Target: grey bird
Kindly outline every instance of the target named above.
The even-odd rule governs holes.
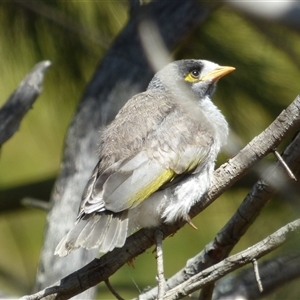
[[[190,60],[174,61],[155,74],[146,91],[133,96],[123,107],[112,122],[104,130],[101,136],[98,162],[86,186],[80,206],[76,224],[61,241],[55,251],[56,255],[63,256],[80,247],[88,249],[97,248],[102,254],[124,245],[126,238],[136,230],[145,227],[155,227],[163,222],[170,223],[183,219],[190,223],[189,210],[209,188],[213,174],[216,158],[220,150],[227,143],[228,125],[223,115],[211,100],[218,80],[236,68],[224,67],[205,60]]]

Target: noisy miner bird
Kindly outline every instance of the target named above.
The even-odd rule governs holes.
[[[216,157],[222,146],[226,144],[228,133],[228,124],[219,109],[211,101],[218,80],[236,68],[220,66],[209,61],[188,59],[172,62],[155,74],[146,91],[133,96],[123,107],[112,122],[102,131],[99,154],[99,160],[86,186],[80,206],[76,224],[61,241],[56,249],[55,254],[63,256],[80,247],[88,249],[97,248],[104,253],[123,246],[127,237],[137,229],[144,227],[155,227],[162,223],[172,223],[179,219],[183,219],[190,223],[189,211],[191,207],[209,188],[213,173]]]

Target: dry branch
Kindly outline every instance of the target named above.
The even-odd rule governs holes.
[[[230,276],[227,276],[217,282],[214,294],[214,300],[223,299],[227,297],[227,299],[261,299],[261,297],[270,294],[283,285],[295,279],[300,277],[300,252],[293,252],[282,255],[273,257],[258,264],[259,271],[262,282],[263,290],[262,294],[259,290],[252,266],[248,268]]]
[[[54,183],[54,179],[50,179],[46,179],[38,182],[30,183],[25,184],[14,187],[3,189],[0,188],[0,213],[7,213],[8,211],[12,211],[18,209],[25,208],[21,200],[27,197],[39,199],[44,200],[46,206],[49,204],[48,200]]]
[[[205,285],[219,279],[229,273],[249,263],[252,263],[253,259],[257,259],[266,255],[280,246],[291,237],[292,233],[299,231],[300,225],[300,218],[288,224],[258,243],[243,251],[229,257],[217,264],[204,270],[204,271],[192,277],[188,280],[166,293],[164,300],[172,300],[179,299],[190,294]]]
[[[36,65],[24,79],[19,86],[15,91],[9,98],[0,110],[0,146],[4,144],[18,129],[23,118],[28,111],[32,106],[34,102],[42,91],[42,85],[44,78],[45,73],[48,68],[51,64],[50,61],[42,61]]]

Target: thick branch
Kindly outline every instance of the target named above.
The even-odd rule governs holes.
[[[0,146],[4,144],[18,129],[23,118],[28,111],[32,106],[34,102],[39,95],[42,91],[42,85],[44,78],[45,72],[51,64],[50,61],[42,61],[35,66],[25,78],[21,83],[14,93],[12,94],[4,105],[0,110]]]
[[[225,0],[226,3],[239,10],[243,13],[255,19],[259,19],[267,21],[274,21],[278,23],[281,23],[290,27],[298,31],[300,30],[300,5],[298,1],[279,1],[273,2],[265,1],[261,2],[259,7],[254,5],[248,1],[233,1]]]

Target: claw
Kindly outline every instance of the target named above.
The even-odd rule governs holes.
[[[192,227],[192,228],[197,230],[198,228],[192,223],[191,218],[187,213],[186,218],[187,223]]]
[[[128,262],[127,260],[127,264],[134,269],[135,269],[134,263],[134,259],[130,259]]]

